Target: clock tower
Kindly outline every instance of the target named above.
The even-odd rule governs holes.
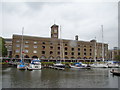
[[[58,28],[59,26],[55,24],[51,26],[51,38],[58,38]]]

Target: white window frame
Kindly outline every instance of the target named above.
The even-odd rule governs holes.
[[[35,51],[34,49],[33,53],[37,53],[36,49]]]
[[[28,45],[24,45],[25,48],[28,48],[30,46]]]
[[[34,44],[37,44],[37,41],[34,41]]]
[[[28,53],[30,51],[26,49],[26,50],[23,51],[26,53]]]
[[[16,44],[16,47],[20,47],[20,44]]]
[[[17,49],[16,48],[15,52],[18,53],[21,51]]]
[[[26,44],[30,42],[29,41],[25,41]]]
[[[32,46],[35,48],[37,48],[37,45]]]
[[[17,40],[15,41],[18,43],[21,41]]]

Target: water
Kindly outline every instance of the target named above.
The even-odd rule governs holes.
[[[37,70],[31,71],[27,71],[17,70],[16,68],[11,67],[7,68],[3,68],[2,71],[2,87],[5,88],[118,88],[118,80],[120,77],[111,75],[109,71],[112,70],[107,68],[99,69],[101,68],[96,68],[88,70],[82,69],[67,69],[64,71],[60,70],[48,69]]]

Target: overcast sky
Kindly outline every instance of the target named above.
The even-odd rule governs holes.
[[[79,36],[79,40],[85,41],[89,41],[95,38],[95,36],[98,42],[102,42],[102,34],[101,25],[103,25],[104,35],[104,42],[109,44],[109,48],[111,49],[116,46],[118,46],[118,2],[106,2],[100,1],[102,2],[4,2],[0,3],[0,8],[1,12],[0,15],[2,18],[2,22],[0,22],[0,26],[2,26],[2,28],[0,28],[2,31],[2,32],[1,36],[7,38],[12,38],[12,35],[15,34],[21,34],[22,30],[22,27],[24,27],[24,35],[29,35],[41,37],[50,37],[50,28],[54,23],[58,25],[61,25],[62,32],[61,34],[63,39],[70,39],[74,40],[75,35],[77,35]]]

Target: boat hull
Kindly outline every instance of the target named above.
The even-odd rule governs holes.
[[[26,68],[29,70],[41,70],[41,65],[37,65],[31,64]]]
[[[26,66],[24,65],[17,65],[17,69],[22,70],[26,70]]]
[[[112,65],[108,65],[108,68],[119,68],[119,65],[115,65],[111,64]]]
[[[114,75],[120,76],[120,72],[116,71],[109,71]]]
[[[108,65],[104,64],[94,64],[90,66],[93,68],[108,68]]]
[[[75,66],[70,66],[71,68],[82,69],[90,69],[92,67],[81,67],[83,66],[79,67]]]

